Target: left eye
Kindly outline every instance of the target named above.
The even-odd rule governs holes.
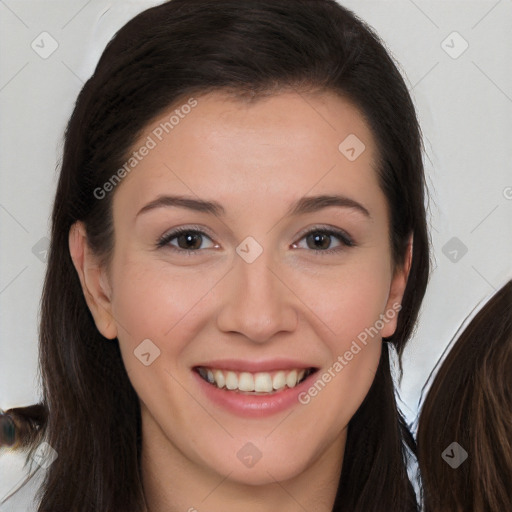
[[[304,234],[300,240],[305,239],[307,247],[319,253],[331,253],[343,250],[346,247],[351,247],[355,245],[351,237],[346,232],[330,229],[317,229],[311,230]],[[330,239],[334,237],[340,242],[338,246],[334,248],[330,248],[331,243]],[[297,248],[299,244],[292,244]]]

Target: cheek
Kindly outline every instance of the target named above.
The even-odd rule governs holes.
[[[321,415],[325,424],[329,426],[329,436],[336,436],[341,428],[346,426],[363,401],[373,383],[381,355],[382,343],[380,333],[382,326],[378,324],[385,306],[390,282],[382,277],[382,270],[378,266],[359,269],[355,267],[339,273],[336,284],[331,284],[329,292],[324,294],[323,299],[318,298],[314,309],[315,313],[329,329],[320,327],[324,343],[328,350],[329,355],[325,367],[321,368],[316,380],[313,384],[311,403],[314,408],[314,415]]]
[[[156,404],[166,401],[173,403],[178,399],[179,394],[173,378],[175,362],[186,348],[192,327],[189,319],[193,312],[194,305],[204,293],[200,280],[193,279],[191,274],[186,278],[177,274],[169,275],[169,267],[160,262],[139,261],[133,260],[121,262],[114,283],[114,292],[112,308],[118,328],[118,338],[123,362],[133,387],[140,398],[151,410],[159,409]]]
[[[346,350],[347,346],[362,333],[375,326],[383,313],[388,299],[391,276],[389,265],[389,259],[380,257],[377,253],[359,258],[354,258],[348,265],[341,265],[336,272],[325,274],[325,278],[313,284],[310,280],[303,279],[300,294],[304,301],[324,324],[328,327],[327,334],[328,338],[332,340],[331,345],[337,352]]]
[[[382,326],[380,320],[385,308],[388,296],[391,276],[388,259],[380,256],[379,251],[360,258],[355,258],[325,279],[322,286],[311,287],[311,282],[302,281],[303,285],[301,293],[310,300],[311,308],[317,319],[318,331],[328,349],[329,359],[317,378],[321,380],[315,388],[322,389],[316,402],[319,414],[325,415],[327,423],[332,422],[333,435],[339,427],[347,424],[362,402],[373,382],[380,358],[382,345],[380,333]]]
[[[211,317],[211,291],[219,280],[219,272],[212,271],[199,272],[191,267],[173,268],[164,260],[133,259],[117,263],[117,273],[114,277],[114,291],[112,303],[112,309],[118,329],[118,339],[125,367],[140,397],[153,396],[156,382],[164,383],[169,381],[170,377],[165,371],[174,373],[177,363],[186,351],[190,343],[197,335]],[[147,347],[143,353],[150,352],[151,364],[146,367],[138,355],[142,353],[142,347]]]
[[[144,261],[140,260],[121,264],[115,283],[115,291],[112,307],[115,318],[121,326],[122,337],[135,341],[153,337],[158,340],[173,339],[173,329],[179,326],[181,337],[185,317],[189,318],[194,316],[194,311],[202,301],[208,301],[208,293],[214,286],[219,277],[208,272],[201,274],[191,269],[174,269],[167,263],[163,261]]]

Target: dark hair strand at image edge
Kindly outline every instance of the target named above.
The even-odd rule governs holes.
[[[418,426],[418,460],[423,483],[422,490],[426,512],[463,511],[501,512],[512,508],[512,281],[508,281],[479,311],[460,335],[439,368],[422,406]],[[455,441],[468,454],[468,458],[454,469],[440,456]]]

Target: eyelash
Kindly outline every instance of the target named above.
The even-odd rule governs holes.
[[[353,239],[345,232],[341,230],[319,226],[313,228],[302,234],[300,241],[309,235],[319,233],[338,238],[342,245],[336,248],[323,250],[319,249],[310,249],[319,255],[331,255],[340,252],[356,245]],[[191,250],[183,249],[174,247],[168,244],[170,241],[182,234],[194,234],[203,236],[204,235],[211,239],[199,226],[193,226],[189,227],[183,227],[177,228],[169,233],[165,234],[157,240],[156,248],[159,249],[167,246],[171,251],[184,254],[191,256],[195,253],[199,253],[201,249]]]

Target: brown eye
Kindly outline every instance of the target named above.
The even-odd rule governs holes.
[[[306,233],[300,240],[306,240],[306,248],[310,249],[319,254],[330,254],[344,250],[355,245],[354,241],[348,234],[341,230],[325,229],[317,228]],[[338,241],[338,245],[335,247],[331,247],[333,243],[333,238]],[[299,244],[294,244],[295,247],[300,248]]]
[[[324,250],[329,249],[331,242],[330,235],[324,233],[318,232],[314,232],[316,233],[307,235],[306,240],[312,244],[308,243],[308,247],[312,249],[320,249]]]
[[[201,246],[206,238],[211,241],[210,237],[200,230],[185,228],[178,228],[160,238],[157,242],[157,248],[167,247],[174,251],[186,253],[200,252]],[[175,239],[177,243],[170,243]],[[213,244],[211,246],[205,248],[212,248]]]
[[[179,236],[175,237],[178,242],[178,246],[182,249],[186,250],[193,249],[199,249],[202,241],[201,234],[191,232],[186,234],[180,234]]]

